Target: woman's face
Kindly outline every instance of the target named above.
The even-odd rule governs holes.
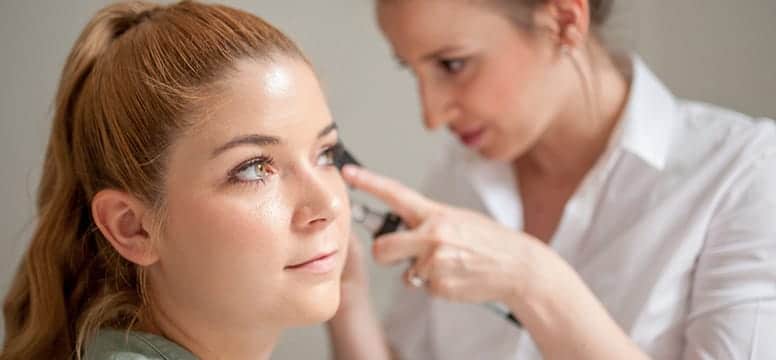
[[[219,88],[191,129],[176,139],[170,150],[166,179],[166,212],[162,235],[156,245],[161,260],[150,269],[152,290],[167,306],[180,314],[192,314],[216,328],[223,325],[234,329],[276,325],[283,327],[309,324],[324,321],[333,315],[339,305],[340,281],[350,230],[350,211],[346,187],[333,162],[332,148],[338,141],[338,135],[316,77],[306,63],[288,59],[269,62],[241,61],[236,70]]]
[[[412,70],[417,79],[426,127],[432,129],[445,125],[467,146],[488,158],[504,160],[511,160],[521,155],[536,143],[557,116],[565,93],[560,76],[565,76],[564,71],[558,71],[559,63],[557,46],[546,38],[519,28],[504,15],[480,2],[456,0],[381,0],[378,9],[379,23],[400,61]]]

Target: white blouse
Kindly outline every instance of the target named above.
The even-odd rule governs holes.
[[[579,274],[621,328],[653,359],[776,359],[776,129],[772,120],[757,120],[706,104],[677,100],[637,57],[633,59],[630,99],[609,146],[566,205],[560,223],[550,244]],[[422,290],[402,288],[386,320],[388,338],[403,360],[542,359],[529,334],[480,306],[455,303],[431,297]],[[521,202],[512,168],[508,164],[486,161],[454,142],[431,174],[427,194],[438,201],[485,212],[507,227],[518,230],[522,228]]]

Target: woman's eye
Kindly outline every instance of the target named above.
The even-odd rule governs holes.
[[[327,148],[322,152],[320,154],[317,159],[316,164],[318,166],[326,166],[335,165],[336,161],[336,146],[332,146]]]
[[[465,59],[443,59],[439,61],[439,65],[444,71],[448,73],[453,74],[457,73],[461,71],[465,65]]]
[[[244,165],[235,172],[233,176],[236,181],[243,182],[255,182],[257,181],[262,182],[266,180],[266,178],[272,174],[272,169],[269,161],[265,159],[258,159]]]

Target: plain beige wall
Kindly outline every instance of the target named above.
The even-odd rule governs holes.
[[[335,117],[341,126],[343,138],[365,164],[415,186],[420,183],[426,164],[437,154],[442,136],[422,132],[413,80],[396,66],[374,23],[371,0],[245,0],[224,2],[261,15],[288,33],[305,49],[321,75]],[[776,2],[771,0],[653,0],[649,1],[621,0],[608,27],[614,41],[637,50],[679,95],[710,101],[754,115],[776,118],[776,47],[773,40],[776,36]],[[0,167],[0,293],[5,293],[20,255],[25,249],[34,221],[34,196],[50,124],[51,104],[61,67],[70,47],[91,14],[109,1],[91,0],[68,1],[0,0]],[[325,358],[328,351],[322,327],[295,330],[286,335],[274,355],[274,359]],[[382,311],[388,303],[397,271],[373,268],[372,288],[377,307]]]

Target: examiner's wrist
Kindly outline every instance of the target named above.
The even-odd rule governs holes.
[[[537,240],[527,244],[524,256],[520,256],[523,260],[515,265],[513,272],[515,278],[510,289],[508,297],[504,302],[516,316],[521,318],[537,316],[541,316],[557,306],[554,302],[562,301],[564,284],[568,281],[573,270],[563,259],[548,246]]]

